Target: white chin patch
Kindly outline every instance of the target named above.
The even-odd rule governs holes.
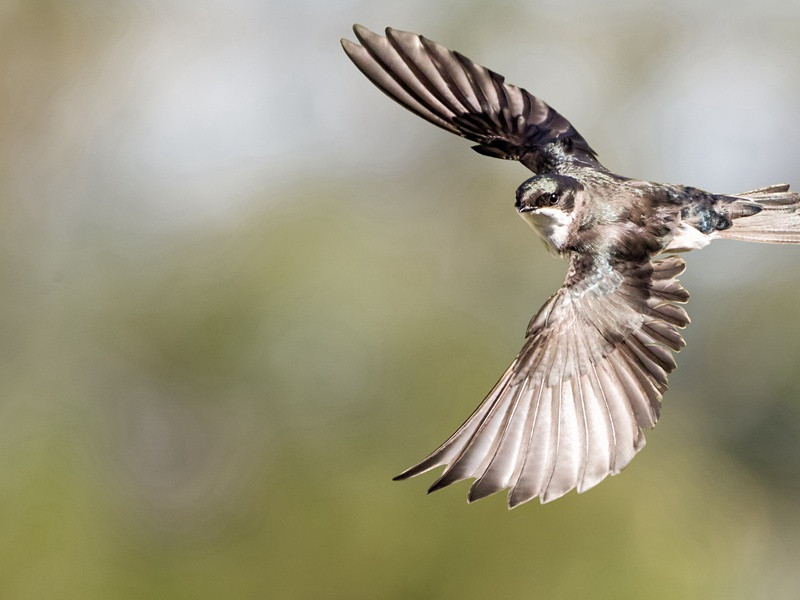
[[[562,209],[551,207],[542,207],[535,211],[519,213],[522,218],[540,235],[551,252],[558,253],[565,245],[568,237],[569,229],[573,219],[574,213],[567,214]]]
[[[683,252],[702,248],[708,245],[717,236],[715,231],[708,234],[704,234],[693,227],[684,223],[680,223],[668,245],[664,248],[663,252]]]

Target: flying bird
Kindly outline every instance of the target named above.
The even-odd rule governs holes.
[[[406,479],[440,466],[446,467],[429,492],[465,479],[474,479],[467,498],[471,502],[507,488],[509,508],[538,497],[543,504],[576,488],[579,494],[625,468],[645,443],[643,431],[656,425],[669,374],[676,366],[673,354],[685,346],[681,331],[690,321],[682,305],[690,296],[676,278],[684,271],[684,260],[670,253],[702,248],[717,238],[773,243],[800,243],[800,196],[783,183],[739,194],[715,194],[684,185],[661,184],[619,176],[602,166],[590,145],[562,115],[524,89],[505,82],[504,77],[431,40],[409,32],[387,28],[385,37],[355,24],[356,43],[342,39],[343,48],[355,65],[383,92],[409,110],[437,126],[471,141],[473,150],[490,157],[517,160],[535,174],[517,188],[515,206],[520,216],[540,235],[550,252],[570,262],[564,283],[529,322],[522,350],[473,414],[436,451],[394,479]]]

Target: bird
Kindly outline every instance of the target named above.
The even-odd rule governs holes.
[[[342,38],[343,50],[361,72],[385,94],[416,115],[473,143],[472,149],[485,156],[518,161],[534,173],[516,189],[515,209],[542,239],[549,252],[569,262],[565,282],[529,321],[521,351],[478,407],[448,439],[423,460],[394,478],[403,480],[443,466],[429,493],[466,479],[474,480],[468,492],[469,503],[506,489],[509,509],[538,497],[543,505],[577,488],[578,494],[619,473],[645,445],[644,431],[655,427],[670,374],[676,367],[674,354],[686,346],[681,332],[691,321],[682,306],[690,297],[678,280],[686,265],[678,253],[703,248],[716,239],[800,244],[800,196],[783,183],[736,194],[716,194],[689,186],[649,182],[614,174],[600,163],[595,152],[569,121],[540,99],[465,56],[417,34],[388,27],[382,36],[356,23],[353,28],[358,43]]]

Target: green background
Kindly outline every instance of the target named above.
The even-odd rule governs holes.
[[[406,113],[374,89],[348,61],[337,43],[354,22],[415,30],[467,54],[545,99],[572,121],[609,168],[622,174],[733,193],[786,180],[800,187],[800,5],[780,2],[440,2],[130,2],[5,0],[0,11],[0,598],[365,598],[796,598],[800,575],[800,249],[721,242],[687,258],[690,325],[657,429],[647,434],[648,445],[625,472],[584,494],[507,511],[503,494],[467,506],[465,483],[426,497],[432,475],[397,484],[390,478],[431,451],[470,413],[516,354],[529,318],[562,281],[566,264],[551,258],[513,209],[514,188],[529,174],[518,164],[480,158],[467,144]]]

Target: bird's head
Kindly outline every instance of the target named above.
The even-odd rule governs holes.
[[[570,226],[573,220],[576,198],[583,187],[576,179],[562,175],[549,174],[535,176],[525,181],[516,191],[516,207],[521,217],[538,232],[552,252],[559,253],[563,251],[566,244]]]
[[[523,182],[517,189],[515,206],[521,214],[536,211],[545,208],[555,209],[567,213],[571,213],[574,207],[575,194],[584,187],[574,178],[562,175],[549,175],[537,175]]]

